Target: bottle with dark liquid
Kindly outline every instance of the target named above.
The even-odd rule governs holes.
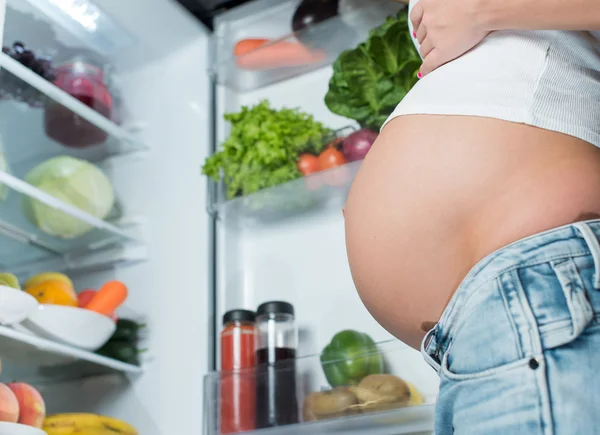
[[[297,423],[299,419],[298,404],[296,394],[296,362],[297,332],[294,319],[294,310],[292,305],[286,302],[272,301],[260,305],[257,310],[256,325],[258,333],[257,338],[256,363],[256,429]]]

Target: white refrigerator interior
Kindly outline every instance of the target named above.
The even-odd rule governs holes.
[[[40,388],[49,413],[92,412],[124,419],[144,435],[200,434],[205,433],[207,413],[214,413],[214,403],[205,403],[203,377],[219,365],[219,333],[224,312],[238,308],[255,310],[262,301],[283,300],[294,304],[299,335],[298,356],[317,354],[343,328],[368,333],[376,342],[393,339],[368,313],[355,290],[346,257],[342,211],[345,189],[299,216],[244,216],[234,201],[219,203],[215,199],[215,186],[200,174],[203,162],[228,135],[229,127],[222,115],[267,99],[274,108],[298,107],[334,130],[353,123],[330,112],[323,102],[332,72],[330,58],[317,68],[270,76],[237,71],[224,53],[228,40],[246,37],[279,37],[288,33],[291,15],[299,0],[257,0],[216,16],[213,34],[172,0],[0,0],[0,12],[6,12],[1,36],[5,47],[19,40],[36,52],[54,54],[81,47],[103,55],[111,66],[111,82],[123,103],[118,122],[111,122],[2,53],[0,83],[12,75],[109,134],[104,147],[66,148],[48,137],[44,130],[44,111],[21,102],[0,99],[0,153],[3,148],[11,171],[0,168],[0,182],[10,187],[10,196],[0,207],[0,271],[12,272],[22,279],[43,271],[63,271],[73,279],[76,289],[96,288],[112,278],[126,283],[130,293],[118,316],[134,318],[147,325],[143,331],[141,367],[121,363],[0,326],[0,356],[3,360],[2,382],[18,378]],[[65,154],[92,162],[104,170],[115,189],[116,207],[104,221],[45,196],[22,181],[30,169],[49,158]],[[71,215],[95,229],[81,238],[68,241],[48,236],[22,217],[20,202],[28,196]],[[436,399],[438,377],[420,358],[418,352],[407,348],[391,365],[418,386],[431,404]],[[385,429],[399,422],[376,421],[379,429],[368,433],[422,433],[418,424],[413,432]],[[365,10],[363,26],[371,28],[381,22],[381,15]],[[336,429],[336,433],[353,432],[352,426]],[[397,4],[389,1],[385,7],[395,11]]]

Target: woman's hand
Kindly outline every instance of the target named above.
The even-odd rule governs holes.
[[[478,0],[420,0],[412,9],[410,16],[416,36],[421,46],[421,54],[424,59],[420,72],[420,78],[444,64],[459,57],[471,49],[484,39],[488,33],[481,24],[478,7]]]

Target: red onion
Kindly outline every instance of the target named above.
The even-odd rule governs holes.
[[[346,160],[350,162],[364,159],[379,134],[369,129],[361,129],[351,134],[344,139],[343,142],[342,150]]]

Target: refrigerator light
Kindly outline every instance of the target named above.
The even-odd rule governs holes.
[[[91,32],[97,31],[97,21],[101,15],[99,10],[93,5],[84,0],[49,0],[49,2],[53,4],[67,14],[74,20],[78,22],[86,29]]]
[[[133,38],[126,30],[90,0],[26,0],[33,6],[49,18],[53,22],[67,30],[83,43],[87,45],[95,51],[107,55],[127,47],[133,43]]]

